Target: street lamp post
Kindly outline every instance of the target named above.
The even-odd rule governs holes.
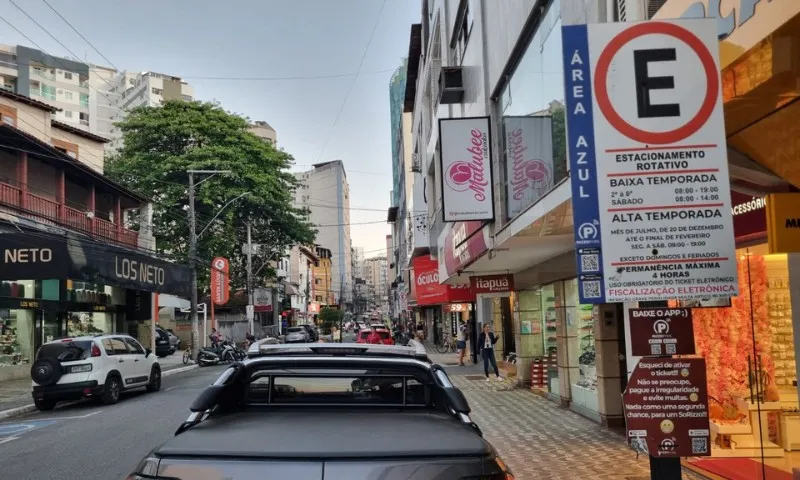
[[[198,234],[196,232],[195,195],[195,187],[205,181],[217,174],[227,174],[232,172],[229,170],[188,170],[189,178],[189,182],[188,195],[189,199],[188,218],[190,232],[189,239],[189,257],[188,262],[191,274],[190,311],[190,319],[192,326],[191,340],[192,350],[192,358],[196,360],[199,349],[199,321],[197,308],[198,300],[198,285],[196,263]],[[194,179],[194,174],[208,174],[209,176],[195,184]],[[202,234],[208,226],[206,226],[201,233]],[[216,216],[210,221],[213,222]],[[231,202],[222,207],[224,208]]]

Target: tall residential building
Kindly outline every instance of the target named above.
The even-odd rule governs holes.
[[[331,250],[317,245],[315,249],[319,261],[313,268],[311,279],[311,291],[310,300],[320,305],[329,305],[338,303],[336,299],[338,295],[333,289],[332,262],[332,255]]]
[[[250,132],[270,143],[273,145],[277,145],[277,137],[276,130],[265,121],[255,121],[250,127]]]
[[[336,299],[335,303],[351,303],[353,294],[352,273],[349,188],[343,163],[340,159],[314,165],[312,170],[294,173],[298,183],[294,201],[295,207],[307,209],[310,213],[309,220],[318,231],[316,242],[320,245],[331,250],[332,258],[331,279],[331,289]]]
[[[389,290],[388,281],[388,267],[386,257],[380,257],[367,258],[364,263],[365,277],[368,293],[370,307],[374,309],[381,309],[383,312],[388,306],[388,294]]]
[[[399,138],[402,123],[401,119],[405,97],[408,59],[406,57],[400,67],[396,70],[391,78],[389,91],[390,95],[390,108],[391,138],[395,140]],[[392,141],[391,145],[392,151],[392,163],[393,185],[399,185],[401,170],[399,167],[401,154],[401,145],[398,141]],[[397,206],[399,201],[399,190],[394,190],[392,194],[392,201],[391,206]]]
[[[364,278],[364,266],[365,258],[364,256],[365,252],[364,247],[353,247],[353,278]]]
[[[192,100],[194,96],[193,88],[178,77],[152,72],[139,72],[119,71],[111,67],[94,65],[77,60],[52,56],[40,50],[20,45],[14,46],[0,45],[0,88],[41,101],[59,109],[54,116],[55,120],[109,139],[108,149],[118,148],[121,135],[112,124],[124,119],[127,111],[134,107],[146,105],[155,106],[163,100],[176,99]]]

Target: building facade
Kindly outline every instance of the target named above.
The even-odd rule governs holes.
[[[368,306],[370,310],[378,310],[384,313],[388,313],[389,292],[388,266],[386,257],[373,257],[365,260],[365,278],[367,289]]]
[[[330,305],[336,305],[338,297],[334,285],[332,254],[331,250],[318,245],[314,248],[319,261],[313,268],[310,279],[311,283],[311,288],[310,301],[319,306]],[[317,308],[314,313],[318,313],[319,308]]]
[[[177,77],[154,72],[137,72],[119,71],[110,67],[93,65],[70,59],[52,56],[40,50],[20,45],[14,46],[0,45],[0,88],[39,100],[60,109],[54,114],[55,120],[109,139],[106,149],[118,149],[121,133],[112,125],[122,120],[130,109],[139,106],[157,106],[164,100],[177,99],[194,100],[194,92],[191,85]]]
[[[303,208],[309,211],[309,220],[318,231],[317,242],[331,251],[331,293],[335,299],[331,304],[347,304],[352,302],[353,293],[350,224],[350,211],[349,188],[344,166],[341,159],[315,165],[314,169],[294,174],[299,186],[295,192],[294,204],[296,208]]]

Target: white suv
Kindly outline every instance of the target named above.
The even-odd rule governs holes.
[[[148,349],[143,348],[137,340],[127,335],[117,334],[68,338],[52,341],[42,345],[31,368],[32,394],[37,409],[41,411],[53,409],[59,401],[87,398],[99,398],[104,404],[113,404],[118,402],[122,391],[144,386],[148,391],[158,391],[161,386],[161,370],[155,355]]]

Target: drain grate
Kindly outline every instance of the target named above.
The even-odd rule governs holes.
[[[456,362],[445,362],[441,365],[446,366],[457,366],[460,365]]]
[[[482,375],[466,375],[465,378],[469,380],[485,380],[486,377]]]

